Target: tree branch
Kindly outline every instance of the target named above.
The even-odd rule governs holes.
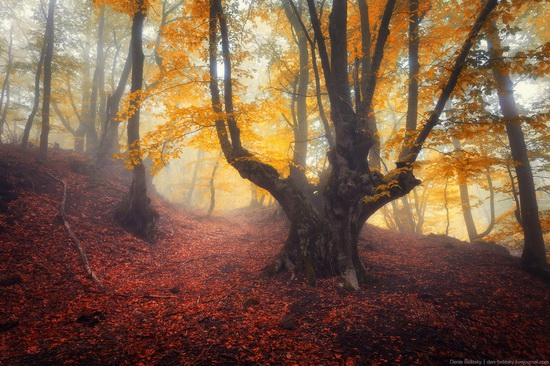
[[[498,4],[498,0],[489,0],[483,8],[475,22],[456,59],[449,79],[444,87],[434,110],[431,114],[423,128],[420,132],[411,148],[410,153],[398,162],[398,167],[412,164],[417,158],[424,143],[431,131],[439,122],[439,118],[444,108],[446,103],[452,92],[464,67],[468,54],[474,44],[481,29],[491,12]]]

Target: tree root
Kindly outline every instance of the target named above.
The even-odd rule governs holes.
[[[286,270],[291,273],[291,281],[295,278],[296,273],[295,272],[296,267],[294,263],[290,259],[287,254],[283,251],[277,255],[277,256],[269,265],[265,267],[263,271],[265,275],[270,277],[284,270]]]
[[[105,288],[96,276],[91,268],[89,261],[80,241],[76,236],[74,232],[69,224],[65,211],[66,200],[67,194],[67,187],[65,181],[57,178],[48,172],[46,172],[51,178],[62,184],[63,188],[63,196],[59,210],[60,215],[63,221],[64,225],[80,255],[82,261],[86,272],[95,284],[102,290]]]
[[[116,209],[115,214],[115,220],[119,222],[124,227],[136,235],[152,243],[157,221],[159,220],[159,215],[150,205],[149,197],[145,199],[148,201],[143,204],[146,205],[136,210],[131,194],[127,194],[119,204]]]

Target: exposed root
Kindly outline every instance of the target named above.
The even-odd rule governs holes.
[[[296,275],[296,266],[292,260],[291,260],[286,252],[282,251],[268,266],[264,268],[264,272],[266,276],[273,276],[276,274],[285,270],[291,273],[291,277],[290,282],[294,279]]]
[[[117,222],[136,235],[150,241],[152,241],[159,215],[150,205],[150,199],[146,196],[146,201],[140,208],[136,207],[130,194],[127,194],[117,207],[115,213],[115,218]]]
[[[341,285],[344,289],[349,290],[359,290],[359,282],[354,268],[347,268],[342,275],[342,281]]]

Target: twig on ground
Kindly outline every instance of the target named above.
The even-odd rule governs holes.
[[[65,227],[72,239],[73,243],[79,252],[86,272],[92,280],[99,288],[103,290],[105,288],[96,276],[91,268],[89,261],[80,241],[76,236],[76,235],[69,224],[67,218],[65,211],[66,200],[67,196],[67,186],[64,180],[59,179],[48,172],[46,172],[51,178],[62,184],[63,188],[63,195],[59,211]]]

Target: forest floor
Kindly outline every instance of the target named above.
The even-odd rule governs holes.
[[[202,217],[153,197],[153,202],[161,217],[154,244],[143,241],[124,231],[112,221],[112,209],[126,191],[129,177],[121,172],[87,172],[71,162],[82,158],[76,154],[52,150],[47,164],[37,164],[34,155],[0,146],[0,365],[413,365],[473,364],[494,361],[547,364],[550,359],[550,286],[520,270],[519,260],[500,251],[498,247],[481,248],[443,236],[405,236],[366,225],[359,246],[374,282],[355,292],[341,290],[334,279],[321,280],[316,288],[306,285],[302,278],[291,279],[287,272],[268,279],[262,275],[262,268],[277,254],[285,239],[285,222],[271,220],[271,210],[234,211],[224,216]],[[86,274],[83,263],[58,211],[63,197],[63,186],[57,179],[65,181],[67,191],[66,220],[77,235],[104,290],[97,287]]]

